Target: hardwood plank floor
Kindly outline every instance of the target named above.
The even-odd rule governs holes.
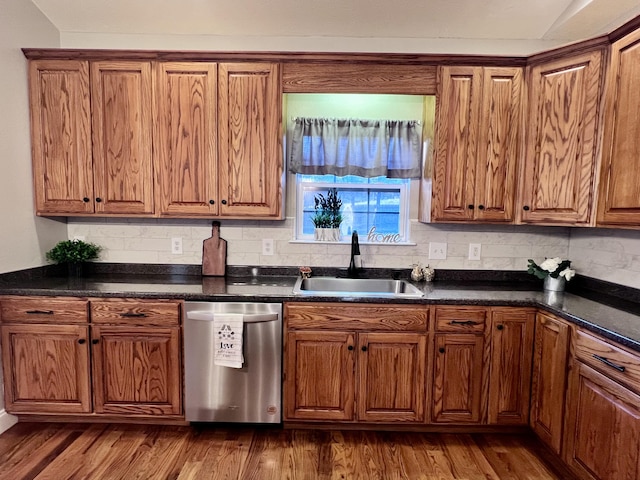
[[[572,478],[567,472],[559,468],[533,436],[498,434],[443,434],[354,431],[290,430],[271,427],[261,427],[200,425],[187,427],[102,424],[58,424],[21,422],[0,436],[0,479],[16,480],[37,479],[57,480],[70,479],[146,480],[253,479],[257,480],[368,479],[394,480],[399,479],[510,479],[517,480],[568,479]]]

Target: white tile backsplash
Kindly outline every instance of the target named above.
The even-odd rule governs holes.
[[[541,261],[546,256],[561,256],[565,259],[569,253],[569,228],[490,225],[461,225],[423,224],[413,220],[411,224],[411,239],[416,245],[387,245],[365,244],[361,235],[361,256],[365,267],[408,268],[419,261],[436,268],[457,269],[492,269],[525,270],[528,257]],[[69,219],[68,228],[69,239],[78,234],[105,248],[100,261],[111,262],[190,264],[200,264],[202,260],[202,241],[211,236],[211,220],[137,219]],[[282,221],[221,221],[220,236],[227,241],[227,261],[228,265],[311,266],[348,267],[351,243],[337,244],[292,243],[294,223],[292,217]],[[428,260],[428,242],[448,242],[448,255],[446,260]],[[480,261],[468,261],[468,243],[482,243],[482,256]],[[181,237],[183,241],[183,255],[172,255],[170,249],[171,237]],[[262,238],[272,238],[274,242],[274,255],[262,256]]]

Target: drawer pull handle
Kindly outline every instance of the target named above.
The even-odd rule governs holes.
[[[440,347],[439,350],[440,353],[445,353],[445,349],[444,347]]]
[[[353,351],[354,349],[355,348],[351,345],[350,345],[347,347],[349,351]]]
[[[364,353],[365,352],[367,351],[367,346],[362,346],[361,349]]]
[[[125,313],[121,313],[120,315],[121,317],[130,318],[140,318],[147,317],[147,314],[143,313],[127,312]]]
[[[451,325],[461,325],[465,326],[478,325],[478,322],[473,321],[469,320],[465,321],[453,320],[448,323]]]
[[[48,310],[30,310],[26,311],[27,314],[31,314],[48,315],[53,315],[54,313],[54,311]]]
[[[99,343],[99,339],[93,339],[92,342],[92,344],[97,345]]]
[[[78,343],[82,345],[82,344],[86,343],[86,340],[84,339],[80,339],[79,338]]]
[[[620,372],[625,372],[625,367],[623,366],[618,365],[612,362],[606,358],[595,354],[593,354],[592,357],[607,365],[615,369]]]

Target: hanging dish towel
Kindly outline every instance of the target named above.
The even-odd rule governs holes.
[[[242,368],[244,360],[243,353],[243,314],[214,314],[215,347],[214,352],[214,365],[236,368]]]

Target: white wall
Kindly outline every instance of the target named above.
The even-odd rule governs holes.
[[[27,74],[27,63],[20,49],[24,47],[59,47],[59,32],[29,0],[0,0],[0,63],[2,70],[0,77],[0,103],[2,110],[0,117],[0,162],[2,174],[0,178],[0,222],[2,229],[0,236],[0,273],[41,265],[45,263],[44,253],[58,241],[66,236],[66,225],[64,220],[60,221],[36,218],[34,212],[31,172],[31,161]]]
[[[56,242],[66,237],[66,223],[35,218],[33,212],[33,193],[32,188],[26,62],[20,47],[59,47],[59,32],[29,0],[0,0],[0,63],[2,73],[0,77],[0,104],[2,112],[0,116],[0,212],[0,224],[2,228],[0,235],[0,273],[42,265],[44,261],[44,253]],[[0,433],[15,423],[15,418],[5,413],[3,395],[0,395]],[[3,385],[0,371],[0,390]]]

